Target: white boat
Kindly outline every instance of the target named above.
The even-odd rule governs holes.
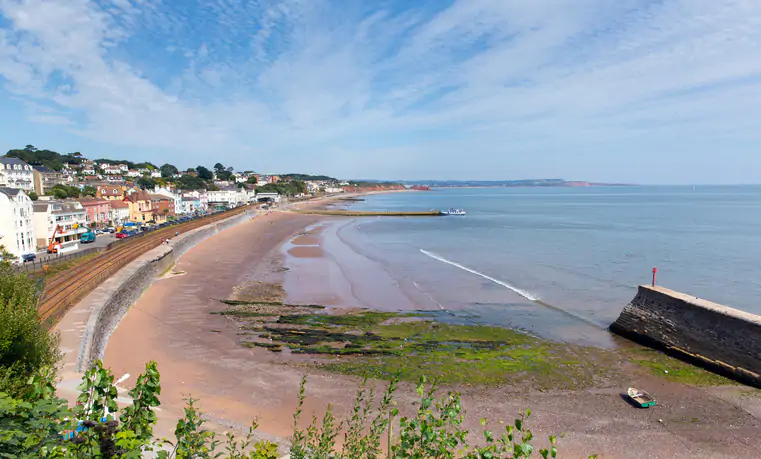
[[[441,215],[466,215],[466,212],[462,209],[458,209],[452,208],[447,211],[440,211]]]

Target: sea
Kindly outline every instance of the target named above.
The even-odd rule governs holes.
[[[409,297],[442,320],[454,323],[495,325],[522,329],[545,338],[590,345],[615,346],[615,338],[606,330],[636,293],[637,284],[651,284],[653,268],[657,268],[657,284],[756,314],[761,314],[761,186],[629,187],[539,188],[435,188],[431,190],[371,195],[350,205],[354,210],[407,211],[460,208],[468,213],[464,216],[398,218],[394,217],[357,218],[336,224],[334,235],[346,246],[381,269]]]

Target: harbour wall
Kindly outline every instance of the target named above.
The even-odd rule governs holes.
[[[669,351],[679,357],[754,386],[761,387],[761,316],[752,314],[658,286],[639,286],[637,295],[623,310],[618,318],[610,327],[611,331],[646,345]]]
[[[173,266],[179,258],[191,248],[206,239],[226,229],[247,221],[255,214],[248,212],[198,228],[171,239],[170,244],[160,246],[146,253],[120,270],[96,289],[76,306],[77,310],[89,315],[83,328],[76,359],[76,372],[82,372],[91,366],[93,362],[104,357],[106,346],[111,335],[131,306],[154,281]]]

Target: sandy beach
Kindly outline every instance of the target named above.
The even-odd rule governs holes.
[[[214,313],[226,309],[219,300],[235,298],[252,291],[268,291],[282,295],[288,302],[339,307],[378,307],[379,302],[393,304],[393,309],[413,310],[420,305],[402,293],[391,279],[386,279],[365,260],[334,256],[329,228],[341,220],[281,211],[261,216],[204,241],[184,255],[172,271],[149,288],[127,314],[109,341],[105,362],[117,374],[139,374],[148,360],[155,360],[161,372],[162,394],[161,431],[171,433],[171,420],[181,416],[184,396],[192,395],[216,426],[242,428],[256,418],[260,434],[280,442],[290,434],[299,381],[306,372],[309,376],[305,417],[323,412],[328,403],[334,404],[340,420],[352,404],[359,378],[319,371],[308,365],[313,357],[271,353],[265,349],[241,347],[238,322]],[[604,458],[757,457],[761,442],[758,434],[761,399],[747,388],[736,386],[716,388],[693,388],[634,369],[622,379],[659,393],[658,410],[636,410],[622,400],[619,386],[605,385],[574,391],[531,390],[530,383],[525,387],[455,387],[463,392],[469,427],[477,431],[479,418],[509,421],[528,406],[534,413],[529,424],[537,437],[566,431],[560,447],[562,457],[584,457],[595,452]],[[416,397],[410,384],[403,384],[399,394],[400,404],[408,407]],[[286,292],[276,292],[281,285]]]

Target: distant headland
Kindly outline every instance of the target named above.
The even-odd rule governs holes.
[[[421,185],[432,187],[601,187],[636,186],[632,184],[605,183],[582,181],[570,181],[562,179],[525,179],[521,180],[507,180],[491,181],[469,180],[429,180],[401,181],[398,183]]]

